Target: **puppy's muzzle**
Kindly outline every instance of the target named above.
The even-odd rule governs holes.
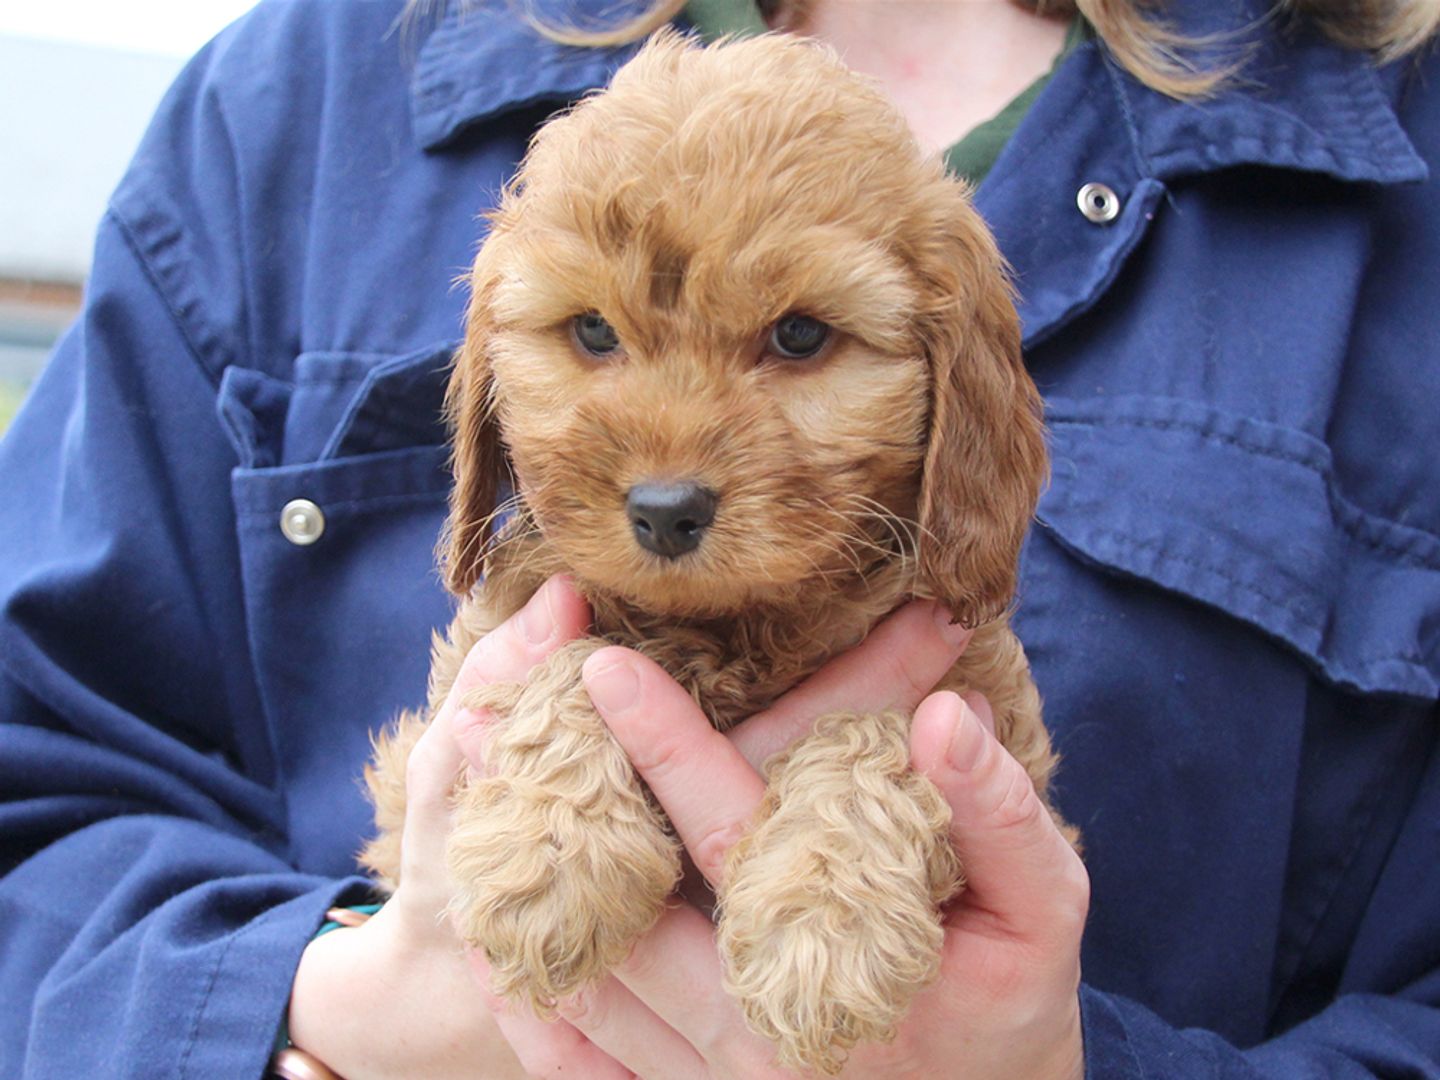
[[[626,497],[626,513],[637,541],[642,547],[667,559],[674,559],[698,547],[705,531],[714,521],[717,498],[714,492],[694,482],[664,483],[643,482],[631,488]]]

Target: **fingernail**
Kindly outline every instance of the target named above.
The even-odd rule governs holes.
[[[521,628],[525,638],[529,644],[537,646],[545,644],[553,635],[556,622],[553,608],[552,587],[548,581],[527,603],[520,613]]]
[[[632,663],[626,659],[618,659],[584,670],[585,686],[594,704],[602,711],[613,714],[623,712],[632,706],[638,697],[639,683],[638,675]]]
[[[955,647],[967,642],[973,633],[973,629],[957,623],[949,609],[942,603],[937,601],[934,606],[934,617],[944,639]]]
[[[989,735],[995,736],[996,726],[992,708],[985,696],[978,691],[970,690],[961,695],[963,701],[973,712]]]
[[[969,705],[964,703],[962,698],[960,705],[960,715],[947,749],[946,758],[951,767],[960,772],[969,772],[977,766],[985,750],[989,737],[981,722]]]

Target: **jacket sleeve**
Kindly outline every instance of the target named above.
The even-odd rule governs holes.
[[[1354,938],[1332,1002],[1310,1018],[1253,1047],[1240,1049],[1210,1031],[1176,1028],[1134,1000],[1084,986],[1081,995],[1088,1077],[1100,1080],[1285,1080],[1440,1077],[1440,924],[1434,904],[1440,884],[1440,759],[1433,748],[1414,800],[1388,854]]]
[[[0,447],[0,875],[0,1077],[258,1077],[270,1052],[300,953],[330,904],[365,883],[297,874],[287,859],[284,802],[251,674],[228,476],[235,459],[215,418],[216,374],[199,356],[226,348],[223,328],[198,343],[194,297],[159,288],[153,265],[138,255],[130,222],[112,213],[102,222],[83,316],[64,339]],[[219,243],[213,259],[192,259],[195,281],[224,273]]]

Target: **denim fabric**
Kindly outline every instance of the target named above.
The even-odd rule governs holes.
[[[448,481],[438,404],[465,297],[455,287],[484,231],[482,218],[544,116],[604,80],[633,50],[582,50],[545,43],[497,1],[397,33],[398,1],[278,0],[264,3],[195,58],[165,102],[101,226],[86,305],[0,449],[0,1076],[239,1077],[260,1075],[301,950],[332,901],[364,892],[352,858],[369,825],[357,778],[372,730],[423,696],[430,634],[451,610],[431,563]],[[976,195],[1016,272],[1030,367],[1047,399],[1054,473],[1024,556],[1018,619],[1063,760],[1058,799],[1085,834],[1095,897],[1084,949],[1086,1050],[1093,1077],[1440,1076],[1440,472],[1440,190],[1440,63],[1433,57],[1384,68],[1223,0],[1180,5],[1188,30],[1241,29],[1254,44],[1250,68],[1212,102],[1179,104],[1141,87],[1090,41],[1062,65]],[[326,516],[319,542],[296,547],[279,530],[282,506],[310,498]],[[1112,187],[1122,207],[1109,225],[1082,216],[1075,193],[1091,181]]]

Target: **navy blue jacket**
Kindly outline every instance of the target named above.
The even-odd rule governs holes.
[[[465,298],[452,284],[472,259],[487,208],[545,114],[605,79],[630,49],[584,51],[542,43],[498,1],[408,38],[392,31],[399,2],[267,2],[201,53],[167,99],[101,225],[86,306],[0,448],[0,1077],[258,1077],[302,950],[329,903],[364,890],[351,857],[370,826],[356,778],[373,728],[423,696],[430,633],[451,610],[431,563],[448,481],[437,404]],[[1374,71],[1365,57],[1262,25],[1249,74],[1207,105],[1175,103],[1143,88],[1089,42],[1062,65],[977,195],[1018,276],[1030,366],[1047,399],[1054,476],[1024,555],[1019,621],[1063,756],[1059,802],[1084,832],[1095,897],[1084,949],[1084,1032],[1092,1077],[1440,1076],[1440,407],[1440,64],[1434,57]],[[282,506],[310,498],[325,515],[321,539],[299,547],[279,529]],[[1122,202],[1117,220],[1094,224],[1075,204],[1086,182],[1109,184]],[[1190,29],[1223,26],[1230,0],[1180,4]]]

